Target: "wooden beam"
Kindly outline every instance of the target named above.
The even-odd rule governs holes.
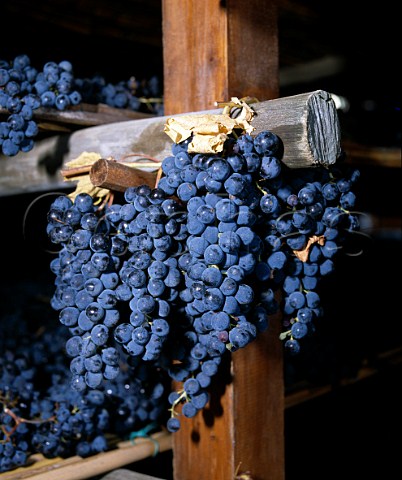
[[[285,147],[281,161],[291,168],[300,168],[321,165],[330,165],[335,163],[341,153],[340,128],[335,104],[329,93],[321,90],[283,97],[252,104],[255,115],[250,124],[254,127],[253,136],[264,130],[271,130],[279,136]],[[178,118],[180,114],[145,119],[133,120],[84,129],[73,133],[70,142],[70,156],[75,159],[83,150],[98,152],[105,158],[111,156],[117,159],[133,152],[140,152],[158,158],[162,161],[165,157],[171,154],[171,140],[164,131],[164,126],[168,118],[174,117]],[[223,109],[213,109],[210,113],[222,113]],[[190,114],[199,115],[207,110],[197,112],[193,110]]]
[[[236,351],[228,361],[222,363],[219,371],[210,388],[210,400],[205,410],[192,419],[182,418],[180,430],[172,435],[173,451],[174,480],[206,479],[223,480],[241,478],[240,474],[248,474],[250,479],[263,480],[284,480],[284,396],[282,344],[279,339],[281,318],[278,313],[271,321],[270,328],[245,348]]]
[[[164,69],[164,81],[165,87],[164,104],[166,113],[170,114],[201,110],[214,108],[214,102],[228,100],[232,96],[242,97],[248,95],[263,100],[279,97],[278,74],[277,6],[275,1],[251,0],[246,2],[237,0],[205,0],[201,1],[185,0],[165,0],[162,2]]]
[[[402,164],[401,160],[401,149],[397,147],[384,147],[363,145],[353,141],[344,139],[342,145],[346,155],[346,161],[354,166],[363,167],[378,167],[401,168]]]
[[[253,0],[246,2],[236,0],[195,2],[191,0],[163,0],[163,11],[164,82],[165,86],[164,102],[166,115],[212,109],[215,101],[224,101],[233,96],[241,97],[252,96],[264,101],[279,95],[278,77],[277,6],[275,1]],[[173,435],[173,465],[175,480],[213,479],[228,480],[246,472],[250,476],[242,478],[284,480],[284,398],[282,346],[277,334],[280,327],[280,317],[272,320],[271,330],[247,346],[244,352],[240,351],[233,354],[230,365],[215,385],[210,403],[211,419],[201,413],[192,419],[183,419],[181,429]],[[221,395],[213,401],[220,388]]]

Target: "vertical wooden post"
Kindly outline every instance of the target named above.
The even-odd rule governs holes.
[[[279,94],[278,79],[277,6],[275,1],[257,0],[163,0],[164,101],[166,115],[215,108],[214,102],[228,100],[232,96],[254,96],[261,100],[276,98]],[[211,400],[207,409],[192,419],[183,418],[181,430],[173,435],[173,467],[175,480],[230,480],[244,472],[253,480],[284,480],[284,397],[282,345],[279,339],[280,315],[272,319],[269,330],[245,348],[235,352],[227,365],[222,365],[222,369],[211,390]]]
[[[215,108],[214,101],[229,100],[231,96],[254,96],[261,100],[268,100],[279,96],[278,78],[278,55],[277,8],[275,0],[163,0],[163,41],[164,63],[164,106],[167,115]]]

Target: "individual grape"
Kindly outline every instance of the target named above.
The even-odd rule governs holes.
[[[260,171],[261,177],[265,179],[272,179],[277,178],[280,174],[282,168],[280,161],[276,157],[272,156],[263,156]]]
[[[294,339],[290,339],[285,342],[285,348],[292,354],[297,354],[299,353],[301,348],[299,343],[298,340]]]
[[[178,418],[172,417],[168,419],[167,424],[167,430],[172,433],[173,433],[179,430],[180,428],[180,421]]]
[[[226,297],[228,296],[232,296],[236,294],[238,290],[238,282],[236,281],[232,278],[225,278],[219,287],[222,292]]]
[[[209,245],[205,248],[204,255],[204,259],[207,265],[216,265],[220,264],[224,261],[225,257],[225,253],[219,245]]]
[[[273,217],[277,216],[279,215],[280,207],[277,197],[276,197],[272,194],[266,194],[261,198],[260,202],[260,206],[263,213],[267,214]]]
[[[7,139],[3,141],[2,146],[1,144],[3,154],[7,156],[14,156],[18,154],[19,150],[19,146],[16,144],[10,139]]]
[[[217,219],[223,222],[229,222],[235,219],[238,213],[238,207],[232,200],[228,199],[222,199],[216,204],[216,208],[215,210]]]
[[[304,307],[300,309],[299,309],[297,313],[297,320],[301,323],[308,323],[312,321],[313,317],[313,312],[310,308]]]
[[[274,252],[268,257],[267,262],[271,269],[273,269],[282,270],[287,262],[287,258],[285,254],[281,251],[276,251],[278,252]]]
[[[356,201],[356,195],[351,191],[347,191],[349,192],[343,193],[341,195],[340,200],[340,204],[343,209],[348,210],[354,208]]]
[[[316,292],[312,291],[306,293],[306,299],[307,305],[308,307],[313,309],[318,307],[320,303],[320,299],[318,294]]]
[[[334,263],[331,259],[326,259],[321,263],[319,267],[320,275],[324,276],[329,274],[333,272],[335,268]]]
[[[281,144],[278,136],[270,131],[263,131],[256,135],[253,141],[255,151],[259,154],[268,155],[274,155],[279,152]]]
[[[293,338],[298,340],[306,336],[308,332],[308,328],[306,323],[297,322],[292,325],[291,330],[291,334]]]
[[[80,312],[78,308],[72,307],[65,307],[65,308],[61,310],[59,316],[59,320],[62,324],[66,326],[71,327],[77,324]]]
[[[243,305],[251,304],[254,298],[254,293],[253,288],[246,284],[240,284],[238,288],[238,290],[235,296],[235,297],[239,304]]]
[[[224,297],[223,293],[217,288],[209,288],[205,290],[205,294],[203,296],[203,300],[206,308],[210,310],[219,310],[223,305],[225,300]]]
[[[299,191],[298,196],[299,202],[303,205],[312,205],[314,202],[316,198],[316,194],[315,189],[314,189],[309,186],[305,186],[307,187],[304,187]]]
[[[200,391],[200,387],[199,382],[194,378],[189,378],[184,382],[183,387],[187,395],[193,395]]]

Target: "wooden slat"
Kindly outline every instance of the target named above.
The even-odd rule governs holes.
[[[54,108],[46,108],[42,107],[34,110],[33,116],[34,120],[38,122],[40,130],[44,131],[49,130],[72,131],[78,128],[96,126],[121,121],[155,117],[155,114],[134,111],[129,109],[119,109],[103,104],[92,104],[82,103],[76,106],[71,106],[64,111],[60,111]],[[7,110],[0,108],[0,118],[6,118],[10,115]]]
[[[278,82],[279,57],[278,42],[277,9],[277,0],[254,0],[250,1],[229,0],[220,2],[223,9],[226,4],[227,14],[227,65],[227,95],[242,97],[246,91],[249,96],[264,100],[279,97]]]
[[[155,452],[155,441],[158,445],[158,452],[163,452],[171,449],[171,435],[166,432],[160,432],[150,436],[150,438],[140,438],[136,439],[135,444],[129,441],[120,442],[116,448],[85,458],[74,456],[64,459],[58,457],[53,459],[47,459],[40,455],[34,455],[30,457],[31,465],[25,467],[21,467],[9,472],[0,473],[0,480],[85,480],[146,458],[152,456]]]
[[[255,129],[253,135],[265,130],[270,130],[277,134],[283,143],[284,149],[282,161],[291,168],[302,168],[320,165],[328,166],[336,163],[341,153],[341,135],[339,121],[334,101],[329,93],[321,90],[309,92],[262,102],[255,105],[254,109],[257,113],[251,123]]]
[[[215,101],[225,101],[232,97],[256,96],[261,100],[278,97],[277,12],[276,3],[259,0],[235,0],[194,2],[190,0],[163,0],[164,81],[166,86],[164,100],[166,115],[212,109]],[[251,478],[277,480],[284,480],[284,399],[282,346],[276,334],[281,319],[277,318],[269,332],[247,346],[246,350],[235,352],[228,370],[216,381],[208,411],[191,419],[183,419],[181,430],[173,434],[173,459],[175,480],[228,480],[248,471]]]
[[[271,321],[270,329],[246,347],[234,353],[230,362],[224,362],[210,389],[211,398],[205,410],[192,419],[182,418],[180,430],[173,434],[173,448],[174,476],[175,480],[206,479],[223,480],[235,478],[235,474],[248,472],[252,479],[268,479],[279,480],[284,478],[284,394],[282,362],[282,345],[278,338],[280,329],[280,316],[276,315]]]

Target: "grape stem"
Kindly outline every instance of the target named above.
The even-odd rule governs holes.
[[[187,394],[186,394],[185,390],[182,390],[178,392],[179,395],[177,399],[173,401],[172,406],[169,410],[170,412],[171,410],[171,417],[173,417],[178,414],[174,410],[176,406],[184,400],[188,400]]]
[[[280,340],[283,340],[291,334],[291,330],[287,330],[289,331],[282,332],[279,336]]]
[[[20,424],[24,423],[31,424],[40,424],[56,420],[54,416],[44,419],[32,420],[26,419],[17,415],[8,407],[4,407],[3,410],[4,413],[9,415],[14,421],[14,426],[9,430],[6,429],[5,425],[1,425],[1,429],[5,436],[8,441],[13,434],[14,434]]]

